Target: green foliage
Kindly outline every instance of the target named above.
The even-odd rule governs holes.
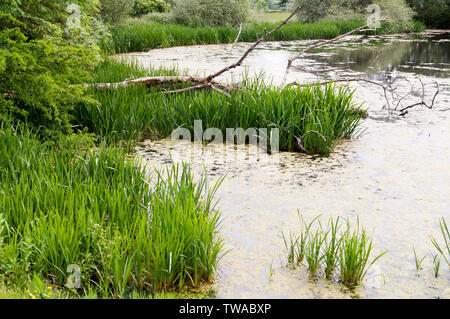
[[[317,21],[326,17],[332,0],[295,0],[290,2],[290,7],[293,8],[299,5],[302,7],[300,11],[297,15],[299,22],[304,23],[308,23]]]
[[[413,8],[416,13],[415,18],[425,23],[429,27],[439,28],[446,29],[450,28],[450,0],[407,0],[408,4]]]
[[[438,222],[440,222],[440,228],[443,240],[443,244],[440,244],[436,238],[432,236],[432,243],[434,247],[435,247],[437,251],[447,264],[450,268],[450,232],[445,219],[443,216],[442,219]]]
[[[175,0],[175,5],[173,9],[174,20],[178,23],[193,26],[223,26],[227,25],[236,26],[247,20],[249,13],[249,5],[248,1],[234,0]]]
[[[313,278],[323,275],[328,280],[338,279],[343,284],[349,287],[354,287],[362,283],[368,271],[373,264],[386,253],[386,251],[370,260],[372,252],[372,240],[365,231],[363,227],[360,228],[358,220],[356,229],[353,229],[349,220],[346,223],[346,230],[339,231],[343,225],[339,217],[335,221],[331,217],[326,228],[322,226],[320,219],[320,214],[307,224],[299,213],[300,221],[300,233],[297,237],[290,232],[289,241],[283,233],[284,243],[288,251],[288,261],[291,266],[301,265],[304,257],[307,263],[307,268]],[[315,229],[311,228],[318,223]]]
[[[288,7],[290,0],[278,0],[278,2],[276,3],[278,6],[280,8],[284,10],[286,10]]]
[[[37,136],[25,124],[13,125],[7,120],[1,120],[0,126],[0,264],[2,272],[13,273],[15,277],[8,277],[9,286],[21,288],[28,283],[40,298],[48,291],[45,282],[71,294],[110,297],[124,297],[134,291],[141,293],[150,293],[158,290],[196,286],[211,279],[222,249],[222,244],[217,234],[219,215],[213,196],[219,184],[208,190],[205,176],[197,182],[186,165],[169,167],[167,172],[155,172],[156,179],[151,180],[143,167],[130,160],[122,149],[100,146],[94,151],[91,143],[79,148],[68,143],[55,148],[44,145],[37,140]],[[71,274],[67,267],[74,264],[79,266],[81,287],[68,290],[65,286]],[[0,288],[4,278],[0,275]]]
[[[302,7],[298,14],[298,18],[300,22],[313,22],[322,19],[336,19],[340,20],[345,19],[354,19],[365,20],[370,14],[367,10],[368,6],[373,3],[379,5],[381,9],[381,16],[390,16],[392,23],[405,23],[410,21],[413,15],[412,11],[406,4],[404,0],[327,0],[293,0],[291,3],[291,7],[301,5]]]
[[[0,114],[10,113],[15,119],[28,121],[38,127],[43,135],[52,135],[56,132],[68,133],[71,129],[69,112],[76,101],[94,102],[85,96],[81,88],[69,87],[70,83],[78,79],[89,79],[89,71],[96,63],[98,52],[97,40],[103,35],[105,30],[96,18],[97,8],[94,2],[86,0],[80,0],[68,7],[66,1],[57,1],[43,0],[38,2],[29,0],[24,0],[19,3],[13,0],[8,0],[1,5],[3,10],[0,14]]]
[[[134,4],[134,0],[100,0],[101,5],[100,8],[100,14],[104,22],[113,25],[118,24],[128,18],[130,14]]]
[[[269,0],[250,0],[250,5],[253,10],[261,11],[269,9],[268,8]]]
[[[119,53],[145,51],[155,48],[188,45],[223,43],[233,43],[238,33],[238,28],[234,28],[230,26],[204,27],[192,27],[174,24],[149,23],[145,21],[136,23],[115,27],[111,29],[112,38],[102,42],[102,49],[107,52],[113,53]],[[284,26],[268,38],[269,41],[284,41],[306,39],[330,39],[356,28],[362,25],[360,21],[322,21],[310,24],[291,23]],[[270,30],[278,25],[278,23],[253,23],[244,26],[239,40],[246,42],[251,42],[256,41],[259,36],[264,33],[264,29]]]
[[[162,0],[135,0],[134,3],[131,13],[132,16],[136,17],[140,17],[147,14],[157,12],[165,12],[169,11],[170,7],[170,6],[166,1]]]
[[[194,120],[202,120],[204,129],[215,127],[221,130],[225,136],[226,128],[269,128],[276,127],[280,129],[280,151],[307,151],[312,153],[329,154],[337,140],[351,137],[357,134],[360,121],[364,113],[353,100],[353,95],[344,88],[340,88],[333,85],[280,89],[268,86],[256,81],[245,82],[246,92],[234,91],[229,99],[214,91],[199,91],[170,95],[163,95],[154,91],[149,92],[146,88],[134,87],[100,91],[93,90],[94,97],[101,102],[101,108],[80,102],[74,110],[80,125],[88,127],[94,133],[112,144],[124,139],[128,140],[135,139],[144,134],[150,134],[156,138],[163,138],[171,136],[172,132],[179,127],[185,127],[190,130],[193,137]],[[103,70],[102,74],[115,74],[115,65],[110,63],[104,67],[112,71]],[[174,70],[161,70],[153,74],[173,74]],[[121,69],[121,80],[130,77]]]

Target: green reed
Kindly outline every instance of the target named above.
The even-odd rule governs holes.
[[[343,225],[339,217],[335,220],[330,218],[325,229],[322,225],[318,215],[310,223],[306,223],[301,217],[301,226],[299,236],[290,235],[289,240],[283,235],[284,242],[288,252],[288,263],[293,266],[296,257],[300,263],[304,256],[307,263],[306,266],[313,279],[322,276],[329,280],[336,280],[349,287],[354,287],[362,283],[368,271],[373,264],[387,252],[385,252],[371,259],[372,249],[372,241],[368,236],[363,227],[359,228],[359,220],[356,229],[353,231],[349,220],[346,221],[346,230],[340,230]]]
[[[189,129],[193,138],[194,120],[201,120],[203,128],[219,128],[225,137],[227,128],[242,128],[246,130],[250,128],[267,128],[269,137],[272,128],[279,128],[280,138],[279,150],[284,151],[306,151],[310,153],[329,154],[337,141],[355,136],[360,133],[359,127],[364,111],[353,101],[353,93],[344,88],[331,84],[324,86],[309,86],[301,88],[290,87],[282,89],[266,85],[261,81],[257,79],[244,81],[245,92],[239,91],[230,92],[230,98],[215,91],[202,90],[180,94],[162,95],[159,91],[138,87],[133,87],[99,91],[92,89],[92,95],[100,104],[80,104],[75,107],[74,116],[79,125],[87,127],[101,138],[109,143],[116,143],[123,140],[133,140],[143,136],[158,138],[170,137],[174,130],[181,127]],[[120,72],[107,70],[117,68],[118,63],[103,64],[99,79],[104,80],[104,74]],[[171,75],[177,71],[160,69],[154,73]],[[129,76],[120,67],[121,77],[114,77],[119,81]]]
[[[413,247],[413,251],[415,259],[415,263],[416,271],[418,272],[421,268],[421,266],[426,257],[426,256],[421,257],[423,258],[419,258],[417,254],[414,245]]]
[[[352,230],[349,220],[347,223],[347,228],[341,238],[341,243],[339,247],[339,255],[340,273],[341,281],[346,285],[350,287],[356,286],[361,283],[370,267],[387,252],[384,252],[376,257],[370,262],[370,255],[372,251],[372,241],[363,228],[359,229],[359,219],[358,221],[356,230]]]
[[[152,22],[146,23],[137,23],[113,27],[111,31],[112,36],[104,41],[101,46],[104,51],[110,53],[121,53],[143,51],[147,51],[151,49],[177,46],[206,44],[233,43],[238,33],[237,29],[230,26],[216,27],[192,27],[174,24],[164,24]],[[359,21],[321,21],[308,24],[290,23],[274,33],[268,38],[268,41],[280,41],[314,39],[329,39],[357,28],[364,24]],[[247,42],[254,42],[264,33],[264,29],[271,30],[279,24],[277,23],[254,23],[245,25],[241,31],[240,41]]]
[[[151,180],[143,167],[130,160],[124,149],[90,145],[81,147],[71,144],[55,147],[40,143],[35,134],[24,125],[14,125],[6,120],[0,120],[0,263],[2,273],[12,273],[15,277],[8,277],[9,286],[15,286],[22,289],[38,278],[59,290],[78,295],[96,295],[106,297],[122,297],[134,291],[148,293],[199,285],[212,279],[223,246],[217,232],[220,216],[213,198],[220,181],[211,188],[206,184],[206,176],[194,181],[188,165],[172,166],[165,173],[156,171]],[[82,286],[69,289],[65,287],[71,276],[70,265],[77,265]]]

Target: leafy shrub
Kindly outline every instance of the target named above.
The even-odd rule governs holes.
[[[107,31],[98,19],[98,7],[91,0],[82,0],[74,1],[68,7],[66,1],[58,1],[42,0],[38,2],[30,0],[20,1],[20,8],[16,0],[7,0],[2,3],[0,17],[0,114],[8,113],[17,120],[27,120],[39,128],[43,135],[52,135],[56,132],[68,133],[71,129],[69,112],[75,101],[94,102],[84,95],[83,89],[69,86],[71,82],[89,78],[89,71],[96,63],[99,50],[96,42]]]
[[[168,24],[172,22],[172,16],[170,13],[164,12],[153,12],[155,13],[150,13],[142,17],[142,18],[146,23],[150,23],[154,22],[164,24]]]
[[[165,12],[169,11],[170,7],[170,6],[166,1],[162,0],[135,0],[133,8],[131,14],[134,17],[140,17],[147,14],[157,12]]]
[[[250,5],[253,10],[262,11],[268,9],[269,0],[250,0]]]
[[[298,21],[302,23],[314,22],[326,17],[328,13],[328,9],[331,3],[331,0],[318,0],[320,1],[312,0],[292,0],[289,5],[292,9],[300,4],[301,9],[297,15]]]
[[[177,23],[194,26],[204,26],[202,25],[219,26],[230,25],[235,26],[247,20],[249,13],[249,5],[248,1],[234,0],[175,0],[175,5],[173,9],[174,19]]]
[[[129,15],[132,9],[134,4],[134,0],[100,0],[101,5],[100,10],[101,16],[104,22],[114,25],[119,23],[126,19]]]

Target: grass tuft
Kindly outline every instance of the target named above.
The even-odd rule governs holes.
[[[297,237],[290,234],[289,241],[283,233],[284,242],[288,252],[288,263],[293,266],[296,257],[297,265],[301,264],[304,256],[307,263],[306,267],[310,273],[312,278],[316,278],[323,275],[327,279],[332,280],[337,279],[343,284],[349,287],[354,287],[362,283],[368,271],[373,264],[387,252],[385,252],[377,256],[370,260],[372,249],[372,241],[368,236],[363,227],[359,228],[359,220],[356,229],[353,231],[349,220],[346,221],[346,230],[340,231],[342,224],[339,217],[335,221],[331,217],[325,229],[320,222],[319,215],[309,223],[306,223],[301,216],[301,226],[300,233]],[[317,224],[316,229],[311,228]]]
[[[71,144],[51,147],[41,143],[35,134],[24,124],[14,125],[7,120],[0,120],[0,208],[0,268],[3,274],[13,274],[13,276],[0,275],[8,287],[16,287],[20,290],[33,285],[46,292],[48,285],[72,295],[79,295],[107,297],[123,297],[135,292],[145,294],[197,286],[212,280],[222,248],[222,243],[216,232],[221,218],[213,197],[221,180],[210,189],[206,182],[206,175],[199,180],[194,180],[188,165],[171,166],[166,173],[155,171],[157,178],[149,179],[145,168],[130,160],[125,150],[101,145],[95,148],[92,144],[80,148]],[[65,285],[71,282],[77,284],[71,289]]]

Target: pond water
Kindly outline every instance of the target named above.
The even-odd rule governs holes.
[[[168,141],[145,141],[138,149],[138,154],[152,166],[162,167],[172,160],[189,160],[196,174],[201,174],[204,168],[212,182],[223,176],[227,175],[217,194],[223,219],[220,230],[228,252],[221,261],[213,289],[217,298],[450,298],[450,270],[442,261],[440,277],[434,279],[431,255],[434,251],[429,236],[440,236],[439,220],[442,216],[450,220],[450,32],[430,32],[418,35],[397,35],[380,38],[353,36],[338,44],[311,52],[296,63],[305,68],[326,66],[341,69],[322,74],[324,78],[331,79],[350,75],[382,80],[391,72],[410,77],[420,76],[425,84],[427,101],[433,96],[436,82],[440,85],[440,93],[432,110],[421,107],[414,108],[404,117],[393,115],[382,109],[384,102],[382,89],[352,83],[356,96],[369,110],[369,117],[363,122],[364,134],[358,138],[341,142],[329,157],[317,157],[294,153],[280,153],[277,157],[255,152],[254,146],[214,145],[192,151],[192,143]],[[350,217],[355,223],[357,217],[373,237],[374,255],[389,250],[370,271],[364,285],[351,292],[340,284],[322,280],[312,281],[304,268],[291,269],[285,265],[286,256],[281,232],[296,231],[298,223],[298,210],[306,220],[322,214],[324,220],[330,216]],[[249,44],[241,43],[232,49],[230,45],[213,45],[169,48],[117,56],[120,58],[135,59],[144,66],[153,65],[177,66],[192,73],[202,74],[218,70],[240,56]],[[280,84],[288,58],[297,50],[315,41],[267,42],[251,54],[244,65],[223,77],[223,81],[241,78],[245,72],[250,75],[261,74],[275,85]],[[317,80],[317,75],[293,70],[289,76],[289,81],[293,80],[305,82]],[[419,256],[427,256],[420,272],[416,273],[413,250],[413,244]]]

